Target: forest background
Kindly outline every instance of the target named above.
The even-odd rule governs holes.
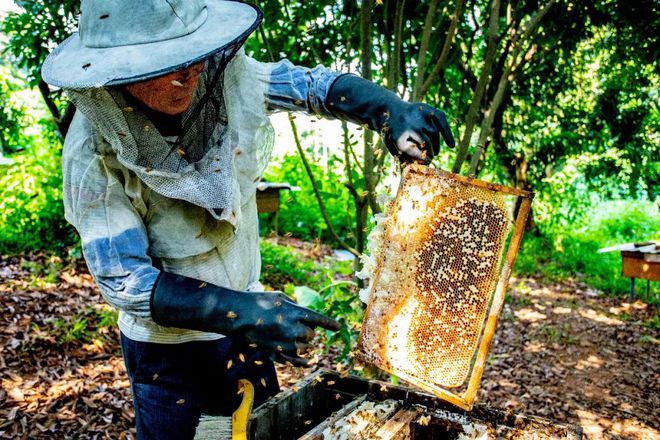
[[[294,63],[311,67],[320,63],[338,71],[357,73],[392,90],[408,100],[425,102],[447,112],[458,148],[442,149],[432,166],[535,192],[536,196],[478,399],[481,403],[583,426],[587,438],[656,438],[660,433],[657,417],[660,328],[657,284],[637,283],[635,302],[628,302],[629,281],[621,276],[620,255],[596,251],[620,243],[660,240],[660,116],[659,111],[660,7],[655,0],[258,0],[266,19],[246,44],[247,53],[264,62],[288,58]],[[77,233],[63,219],[61,157],[63,140],[75,110],[61,91],[46,85],[39,72],[47,54],[75,29],[80,0],[0,1],[0,296],[4,305],[0,319],[0,436],[15,438],[50,438],[54,435],[81,438],[132,438],[134,422],[129,389],[117,340],[116,311],[105,305],[86,270]],[[261,214],[263,281],[268,287],[283,290],[304,305],[328,314],[343,323],[341,331],[318,338],[318,366],[357,370],[351,355],[363,314],[353,276],[358,259],[345,258],[363,253],[373,215],[381,211],[383,197],[393,193],[400,174],[377,135],[356,125],[283,112],[272,116],[278,139],[266,179],[301,187],[284,195],[278,216]],[[284,387],[308,372],[280,367],[279,376]]]
[[[343,72],[355,72],[395,91],[408,100],[426,102],[447,112],[458,143],[456,151],[443,150],[433,165],[536,192],[536,196],[517,268],[518,273],[539,273],[551,278],[575,276],[610,294],[623,294],[629,285],[621,276],[617,254],[596,254],[597,249],[620,242],[649,240],[660,236],[658,201],[660,186],[658,88],[658,3],[653,1],[489,0],[391,0],[297,1],[263,0],[258,3],[265,13],[264,23],[246,45],[248,53],[265,62],[288,57],[293,63],[308,66],[322,64]],[[0,255],[31,251],[80,255],[76,234],[63,218],[60,164],[62,141],[74,112],[62,92],[48,87],[40,77],[40,67],[49,51],[75,29],[78,0],[6,2],[0,33],[0,157]],[[268,179],[302,187],[289,195],[278,217],[279,230],[305,240],[318,239],[334,247],[342,247],[357,255],[363,252],[372,215],[381,211],[378,194],[392,192],[397,170],[375,134],[347,123],[321,121],[301,115],[276,115],[274,119],[279,135]],[[261,221],[264,234],[274,226],[266,216]]]

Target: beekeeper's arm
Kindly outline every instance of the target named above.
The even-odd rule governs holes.
[[[164,326],[211,332],[235,336],[264,350],[272,352],[275,360],[305,366],[306,360],[298,356],[297,350],[307,344],[314,336],[314,328],[318,326],[332,330],[339,330],[339,324],[331,319],[291,302],[285,295],[274,292],[243,292],[209,284],[187,277],[161,271],[154,267],[148,254],[149,240],[143,221],[124,189],[122,174],[113,154],[100,153],[85,118],[78,114],[66,139],[63,158],[65,216],[80,234],[84,256],[90,270],[106,301],[118,309]]]
[[[140,216],[125,193],[121,177],[112,164],[114,155],[101,153],[100,140],[94,136],[87,120],[78,111],[66,138],[63,153],[64,201],[65,217],[77,230],[81,238],[83,253],[89,269],[105,300],[114,307],[141,318],[150,319],[149,302],[152,288],[160,271],[154,267],[148,253],[149,246],[146,229]]]
[[[441,137],[450,148],[454,148],[454,140],[444,112],[424,103],[412,103],[402,100],[395,93],[353,74],[343,74],[332,71],[320,65],[313,68],[297,66],[285,59],[276,63],[261,63],[251,60],[257,70],[260,79],[265,85],[267,107],[276,110],[301,111],[326,117],[343,119],[363,125],[379,133],[391,154],[402,159],[428,163],[439,151]]]

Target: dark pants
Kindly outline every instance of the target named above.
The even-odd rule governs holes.
[[[121,334],[121,346],[132,389],[138,440],[193,439],[201,413],[230,416],[240,403],[242,396],[237,394],[239,379],[248,379],[253,383],[255,390],[255,407],[280,390],[274,366],[266,354],[251,349],[229,337],[214,341],[177,344],[161,344],[138,342],[129,339]],[[231,359],[231,368],[227,366]],[[245,360],[240,360],[241,353]]]

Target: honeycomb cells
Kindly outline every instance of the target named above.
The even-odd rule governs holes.
[[[463,385],[470,374],[472,362],[477,350],[492,296],[499,278],[502,256],[511,224],[511,195],[455,179],[448,173],[419,173],[408,171],[390,214],[379,252],[376,270],[372,279],[370,302],[361,337],[360,349],[365,359],[414,383],[433,387],[454,388]]]
[[[415,310],[409,335],[409,351],[418,358],[418,363],[425,366],[423,376],[437,377],[436,382],[448,387],[460,386],[469,375],[470,361],[477,347],[481,326],[484,321],[490,295],[494,287],[493,282],[497,275],[500,250],[504,242],[507,223],[506,213],[490,203],[472,199],[460,201],[432,222],[429,228],[431,235],[428,241],[420,246],[415,255],[417,288],[413,293],[419,297],[419,303],[426,305]],[[430,355],[438,359],[431,362]]]

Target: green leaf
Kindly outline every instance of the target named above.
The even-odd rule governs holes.
[[[316,291],[306,286],[297,286],[294,290],[294,294],[299,305],[318,311],[323,311],[324,307],[324,301],[320,294]]]

